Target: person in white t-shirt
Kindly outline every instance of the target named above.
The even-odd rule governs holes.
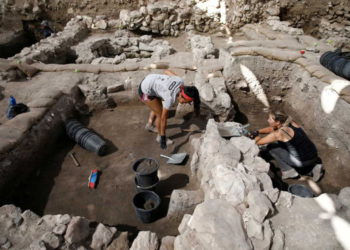
[[[162,149],[166,149],[167,145],[174,143],[171,140],[166,138],[166,133],[167,119],[169,110],[177,101],[180,103],[194,103],[194,108],[197,115],[199,115],[200,107],[200,97],[197,88],[193,86],[184,86],[183,80],[170,70],[166,70],[164,74],[149,74],[143,79],[139,86],[139,94],[141,101],[147,105],[151,110],[151,112],[147,123],[145,129],[154,132],[158,132],[157,142],[159,142]]]

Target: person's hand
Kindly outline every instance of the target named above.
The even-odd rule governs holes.
[[[162,149],[166,149],[167,148],[166,137],[167,136],[162,136],[161,135],[160,146]]]
[[[260,133],[256,130],[257,131],[253,131],[248,134],[248,137],[251,139],[255,139],[259,134]]]

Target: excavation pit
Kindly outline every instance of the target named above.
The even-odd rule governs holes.
[[[168,209],[171,192],[175,189],[195,190],[198,188],[195,179],[191,178],[190,167],[190,161],[180,166],[166,165],[166,159],[161,158],[160,154],[181,151],[192,152],[189,143],[189,137],[194,133],[186,133],[181,130],[189,127],[193,122],[204,128],[206,122],[200,119],[178,120],[170,118],[167,132],[170,138],[174,139],[175,144],[164,151],[156,141],[156,134],[149,132],[144,129],[149,113],[147,106],[141,105],[134,105],[120,106],[112,110],[104,110],[93,115],[90,119],[88,126],[104,138],[109,141],[107,155],[101,157],[78,146],[65,135],[61,137],[55,151],[54,155],[43,162],[27,181],[20,186],[13,200],[16,205],[24,209],[29,209],[40,215],[51,214],[70,214],[78,216],[83,216],[91,220],[114,226],[121,229],[133,232],[140,230],[151,230],[161,236],[178,234],[177,228],[181,220],[166,217]],[[135,184],[135,173],[132,167],[136,160],[144,157],[156,159],[160,165],[158,172],[159,182],[156,188],[157,193],[162,199],[156,219],[153,223],[145,224],[138,219],[133,207],[132,200],[137,191]],[[99,169],[101,173],[97,189],[88,189],[88,177],[92,169]],[[73,153],[81,166],[76,167],[69,153]],[[199,133],[192,136],[199,136]]]

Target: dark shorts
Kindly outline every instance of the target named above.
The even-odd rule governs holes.
[[[152,100],[156,98],[155,96],[148,96],[148,95],[143,93],[141,88],[142,82],[142,80],[138,88],[138,92],[140,99],[140,100],[144,102],[145,101]]]

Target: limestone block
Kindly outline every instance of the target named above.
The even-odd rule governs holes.
[[[213,88],[216,95],[218,95],[220,93],[226,92],[226,89],[225,80],[222,76],[221,78],[217,77],[218,78],[211,78],[209,79],[209,83]]]
[[[192,216],[189,214],[185,214],[183,217],[181,222],[178,228],[179,233],[182,234],[187,230],[189,220],[190,220]]]
[[[288,208],[292,206],[293,202],[293,197],[291,193],[287,192],[281,191],[277,202],[276,205],[277,206],[281,206],[286,207]]]
[[[232,143],[235,147],[241,151],[245,157],[249,155],[250,156],[257,156],[259,152],[259,149],[255,142],[247,137],[243,136],[239,136],[241,137],[233,137],[230,139],[230,143]],[[229,123],[228,123],[226,124],[231,124]]]
[[[250,191],[247,197],[247,201],[249,205],[249,207],[248,211],[253,217],[257,222],[262,223],[265,219],[268,216],[273,214],[274,210],[273,206],[271,202],[266,195],[259,191]]]
[[[108,20],[107,25],[107,27],[114,28],[118,28],[119,30],[122,26],[122,21],[119,19],[111,19],[113,20]]]
[[[174,245],[175,237],[173,236],[165,236],[167,237],[163,237],[161,241],[161,245],[159,249],[160,250],[174,250]]]
[[[107,250],[129,250],[129,245],[128,234],[127,232],[123,232],[119,234],[117,238],[113,240],[111,244],[108,246]]]
[[[37,240],[33,242],[32,242],[29,247],[30,250],[47,250],[47,247],[45,246],[45,242],[40,240],[41,241]]]
[[[122,9],[119,14],[119,18],[122,22],[125,25],[129,24],[131,20],[130,19],[130,11],[125,9]]]
[[[246,187],[241,177],[237,173],[222,165],[218,165],[213,167],[211,173],[213,177],[213,181],[215,189],[218,193],[234,206],[244,201],[246,189]]]
[[[272,180],[271,180],[270,176],[266,173],[257,173],[256,176],[260,183],[262,188],[262,190],[272,190],[273,188]]]
[[[254,157],[252,158],[244,158],[244,160],[243,162],[245,166],[249,171],[256,172],[261,172],[266,173],[268,172],[270,168],[270,164],[266,162],[266,161],[259,157]]]
[[[138,234],[131,247],[130,250],[157,250],[159,246],[158,238],[156,234],[152,232],[148,231],[140,231]]]
[[[232,104],[230,96],[226,93],[221,93],[217,95],[217,101],[221,107],[219,109],[222,109],[222,113],[225,114],[225,111],[230,110],[228,109],[232,108]],[[221,111],[220,110],[217,112],[221,113]]]
[[[284,233],[279,229],[275,229],[274,231],[274,235],[272,243],[271,250],[281,250],[285,249],[284,242]]]
[[[118,37],[114,39],[113,42],[114,42],[120,46],[125,47],[127,46],[129,42],[129,38],[127,37]]]
[[[348,207],[346,208],[350,208],[350,187],[346,187],[342,189],[340,190],[342,191],[340,191],[338,196],[339,200],[343,206]]]
[[[263,225],[263,238],[258,239],[254,237],[252,238],[252,242],[254,246],[255,249],[260,249],[269,250],[272,242],[273,234],[269,220],[266,220]]]
[[[117,230],[116,228],[112,227],[107,227],[100,223],[97,227],[92,237],[92,242],[90,247],[96,250],[105,249],[111,241],[113,237]]]
[[[27,210],[23,212],[21,216],[22,216],[24,223],[28,225],[33,224],[39,221],[40,217],[31,211],[29,210]]]
[[[96,22],[92,28],[95,29],[100,29],[104,30],[107,29],[108,25],[108,23],[104,20],[100,20]]]
[[[251,218],[246,223],[246,228],[248,237],[252,238],[253,237],[260,240],[263,240],[264,237],[263,232],[263,228],[262,224],[256,221],[255,219]]]
[[[71,221],[71,216],[67,214],[63,214],[65,215],[60,215],[57,219],[57,224],[61,224],[66,225]]]
[[[198,191],[176,190],[174,190],[171,195],[170,200],[167,216],[170,217],[174,217],[176,218],[181,217],[186,213],[191,214],[193,211],[196,205],[202,202],[203,200],[202,194]]]
[[[44,234],[41,239],[43,241],[50,247],[54,249],[58,248],[60,246],[61,242],[60,238],[53,233],[52,232],[48,232]]]
[[[66,241],[70,243],[70,244],[77,243],[84,241],[88,236],[90,231],[89,226],[89,221],[82,217],[76,216],[74,217],[73,217],[68,225],[66,233],[64,237]]]
[[[241,216],[232,205],[225,201],[216,199],[217,200],[208,200],[197,206],[191,219],[188,224],[188,229],[182,234],[176,237],[174,245],[175,249],[216,249],[220,250],[227,249],[251,249],[252,247],[247,237],[243,228]],[[221,237],[224,235],[228,235],[231,237]]]
[[[149,51],[153,52],[155,49],[155,48],[149,45],[142,42],[140,42],[139,45],[139,49],[142,51]]]
[[[276,203],[279,197],[279,193],[280,191],[276,188],[272,188],[274,189],[266,189],[262,192],[267,195],[267,196],[270,200],[271,202]]]
[[[200,88],[199,90],[200,96],[203,100],[209,102],[213,101],[214,97],[214,91],[212,86],[208,84],[203,84]]]
[[[176,111],[176,113],[175,117],[179,119],[180,118],[182,118],[187,115],[194,112],[194,106],[192,105],[184,104],[180,104],[180,102],[177,106]]]
[[[67,228],[67,226],[62,224],[57,225],[53,230],[53,234],[54,233],[57,235],[63,235],[65,232]]]

